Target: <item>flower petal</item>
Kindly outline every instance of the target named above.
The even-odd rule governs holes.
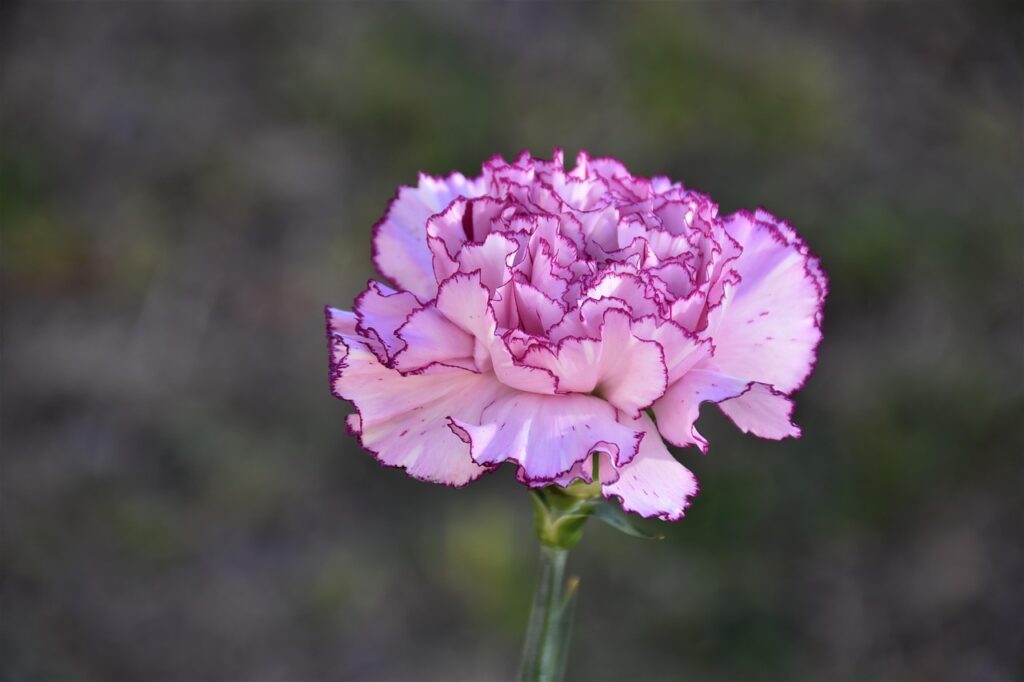
[[[635,457],[627,464],[617,467],[617,480],[601,485],[604,496],[618,498],[624,510],[648,517],[657,517],[667,521],[675,521],[681,519],[698,489],[697,481],[691,472],[676,460],[667,449],[654,424],[645,413],[634,420],[624,419],[624,424],[640,430],[645,434]]]
[[[328,338],[333,333],[353,336],[357,335],[358,318],[353,312],[337,309],[326,305],[325,310],[325,315],[327,326]]]
[[[374,228],[374,261],[379,271],[402,288],[425,300],[433,297],[438,286],[433,273],[431,253],[427,247],[425,225],[430,216],[441,211],[458,196],[475,197],[481,195],[486,187],[480,180],[468,180],[459,172],[444,178],[433,178],[421,174],[417,188],[401,187],[392,201],[384,218]]]
[[[451,368],[442,374],[403,375],[382,365],[374,354],[355,337],[332,334],[331,372],[333,393],[340,398],[352,401],[358,412],[358,419],[349,419],[346,424],[359,436],[362,446],[373,453],[382,464],[404,468],[414,478],[448,485],[461,486],[488,471],[489,467],[476,464],[470,456],[468,446],[448,428],[448,417],[477,421],[484,406],[509,390],[497,382],[491,374],[477,374]]]
[[[519,248],[519,243],[499,233],[492,233],[481,243],[467,243],[462,246],[456,258],[460,272],[467,273],[479,271],[482,284],[492,293],[512,278],[511,265]]]
[[[663,348],[665,365],[668,375],[668,383],[673,384],[692,368],[712,354],[712,342],[707,339],[701,339],[672,322],[651,317],[646,317],[632,321],[631,330],[639,339],[657,342]]]
[[[552,299],[532,285],[521,281],[514,281],[511,287],[516,305],[517,316],[520,325],[524,331],[537,335],[544,335],[546,330],[561,321],[566,314],[563,305]]]
[[[479,465],[492,466],[507,461],[515,462],[522,468],[525,479],[550,481],[570,470],[573,466],[594,452],[605,452],[619,465],[635,457],[643,433],[617,422],[614,408],[598,398],[583,395],[551,396],[516,393],[498,399],[484,409],[477,422],[456,418],[452,420],[453,426],[462,431],[469,440],[472,457]]]
[[[657,420],[658,429],[665,439],[678,446],[697,445],[704,453],[707,449],[707,442],[697,431],[694,424],[698,417],[700,404],[705,401],[718,402],[738,396],[747,390],[748,383],[726,375],[704,369],[693,369],[686,373],[678,382],[674,383],[654,405],[653,410]]]
[[[413,372],[435,363],[440,363],[477,370],[473,359],[476,343],[474,337],[451,322],[439,312],[435,305],[431,304],[415,311],[404,325],[397,330],[396,335],[404,344],[404,348],[393,357],[393,367],[403,373]]]
[[[565,276],[569,270],[558,265],[553,258],[552,250],[546,241],[540,240],[537,244],[532,263],[530,283],[549,298],[558,301],[564,301],[563,297],[568,289],[569,282]]]
[[[727,219],[726,227],[734,239],[743,245],[743,252],[732,264],[742,280],[725,288],[721,304],[708,313],[708,333],[714,338],[716,347],[714,367],[725,374],[772,385],[781,392],[788,393],[800,387],[810,371],[815,358],[815,350],[821,338],[819,323],[824,294],[817,264],[800,244],[789,239],[776,220],[761,211],[757,215],[741,212]]]
[[[632,332],[630,316],[622,310],[610,309],[605,312],[598,339],[570,337],[564,340],[554,349],[540,346],[533,348],[524,355],[523,362],[549,370],[557,377],[559,392],[590,393],[595,391],[612,405],[634,416],[647,407],[665,392],[668,377],[662,347],[657,342],[641,340]]]
[[[490,293],[481,281],[480,271],[470,273],[457,273],[441,283],[438,292],[436,307],[444,316],[460,329],[483,342],[489,343],[494,336],[496,328],[494,317],[489,307]]]
[[[601,277],[584,295],[588,298],[598,300],[605,298],[615,298],[626,302],[637,316],[656,315],[660,316],[661,310],[652,289],[643,283],[639,277],[624,273],[609,272]]]
[[[751,433],[762,438],[777,440],[789,437],[799,437],[802,430],[791,421],[793,404],[785,395],[762,383],[753,383],[746,392],[737,397],[720,402],[719,407],[744,433]]]
[[[396,335],[396,330],[407,322],[409,316],[422,305],[413,294],[405,291],[396,291],[371,280],[366,291],[357,298],[354,306],[360,332],[365,336],[375,336],[386,348],[389,356],[392,356],[405,345]]]
[[[505,385],[526,392],[550,395],[556,394],[557,389],[557,380],[554,374],[545,368],[536,367],[516,359],[506,340],[499,337],[494,340],[490,347],[490,362],[497,377]]]

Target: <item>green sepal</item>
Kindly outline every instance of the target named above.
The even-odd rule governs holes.
[[[535,506],[535,525],[538,536],[542,544],[559,549],[571,549],[581,540],[585,522],[589,518],[594,502],[588,499],[579,499],[565,494],[560,488],[550,487],[530,491]]]
[[[535,526],[539,539],[544,545],[561,549],[571,549],[582,539],[583,529],[587,520],[592,517],[629,536],[651,540],[663,539],[663,535],[649,532],[639,527],[614,503],[600,498],[582,497],[567,494],[566,490],[555,486],[530,490],[535,509]]]

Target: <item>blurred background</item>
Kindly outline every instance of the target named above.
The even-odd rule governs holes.
[[[761,204],[794,222],[832,278],[819,365],[797,402],[804,439],[777,443],[744,437],[710,408],[701,419],[712,453],[677,452],[703,485],[687,517],[649,544],[593,524],[570,562],[583,584],[568,677],[574,680],[1013,680],[1024,676],[1024,470],[1024,197],[1022,20],[1008,3],[881,2],[781,3],[636,2],[552,4],[452,2],[199,3],[195,2],[5,3],[0,18],[0,208],[2,212],[2,479],[0,487],[0,678],[7,680],[504,680],[515,670],[536,568],[530,501],[506,469],[458,492],[415,482],[379,465],[344,432],[345,405],[328,394],[322,305],[347,307],[371,277],[370,230],[399,184],[415,183],[417,173],[475,172],[491,153],[587,151],[622,158],[638,175],[667,174],[715,197],[725,212]]]

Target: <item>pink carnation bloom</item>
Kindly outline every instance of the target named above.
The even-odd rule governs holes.
[[[414,478],[461,487],[506,461],[516,464],[518,480],[533,487],[592,480],[592,455],[598,457],[602,494],[619,499],[625,510],[669,520],[680,519],[698,487],[692,473],[672,457],[664,442],[706,450],[707,443],[694,427],[701,402],[714,402],[742,430],[770,440],[799,435],[789,395],[802,386],[814,363],[827,282],[817,260],[790,226],[762,210],[720,216],[710,198],[663,177],[636,178],[618,161],[580,155],[573,171],[565,172],[560,150],[549,163],[524,154],[512,164],[494,157],[477,178],[420,176],[417,188],[401,187],[374,236],[375,264],[396,288],[370,281],[351,312],[327,308],[331,387],[336,396],[356,405],[348,427],[386,465],[402,467]]]

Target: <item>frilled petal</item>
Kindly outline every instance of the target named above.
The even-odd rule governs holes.
[[[713,346],[709,339],[701,339],[672,322],[651,317],[645,317],[632,322],[631,329],[637,338],[656,342],[663,350],[668,384],[674,383],[692,368],[711,355]]]
[[[500,382],[512,388],[537,393],[554,394],[556,386],[554,377],[546,370],[527,366],[515,359],[504,339],[495,334],[497,325],[487,289],[481,282],[480,273],[476,271],[472,273],[459,273],[447,279],[441,284],[436,304],[437,309],[454,326],[474,339],[473,357],[477,368],[481,371],[492,369]]]
[[[569,337],[583,337],[598,338],[605,314],[608,310],[619,310],[625,312],[629,317],[633,317],[632,308],[624,301],[617,298],[606,297],[599,299],[586,299],[581,302],[578,308],[567,313],[560,322],[549,329],[547,333],[548,339],[552,342],[557,343]]]
[[[489,467],[475,463],[470,456],[469,447],[448,428],[448,418],[478,421],[484,406],[510,391],[489,374],[478,374],[456,369],[448,369],[441,373],[405,376],[381,364],[376,357],[358,338],[331,332],[331,382],[333,391],[337,397],[352,401],[358,412],[358,418],[347,420],[348,427],[359,436],[362,446],[374,453],[382,464],[404,468],[412,476],[422,480],[456,486],[463,485],[488,471]]]
[[[620,466],[636,456],[643,432],[617,422],[614,408],[600,399],[583,395],[547,396],[519,393],[499,398],[485,408],[477,421],[456,418],[452,420],[453,429],[468,441],[473,459],[480,465],[491,466],[507,461],[516,462],[522,469],[525,480],[549,481],[567,472],[576,464],[595,452],[604,452]]]
[[[490,294],[486,286],[482,285],[480,271],[469,273],[457,273],[440,284],[436,305],[437,309],[456,326],[480,341],[489,343],[495,332],[496,324],[490,305]]]
[[[532,263],[530,284],[543,293],[552,300],[561,301],[568,290],[570,273],[555,262],[552,254],[552,250],[546,241],[540,240],[538,244]]]
[[[528,364],[546,369],[557,377],[559,390],[563,392],[586,393],[595,392],[616,407],[631,415],[636,415],[664,393],[668,377],[663,349],[657,342],[640,339],[631,328],[631,320],[623,310],[607,310],[597,338],[566,338],[556,348],[536,347],[526,353],[522,361]]]
[[[371,351],[380,362],[385,364],[389,362],[388,352],[381,340],[376,334],[366,334],[359,329],[359,317],[352,312],[326,306],[325,311],[328,339],[332,339],[332,334],[345,335],[359,338],[366,348]]]
[[[819,278],[820,270],[801,244],[793,240],[765,213],[752,214],[740,212],[726,220],[726,228],[743,249],[742,253],[732,264],[741,279],[738,283],[726,287],[721,303],[709,312],[708,332],[714,339],[716,350],[713,366],[725,374],[772,385],[781,392],[788,393],[800,387],[811,369],[821,334],[818,322],[824,294]]]
[[[676,260],[651,267],[648,271],[652,276],[655,283],[675,301],[690,295],[694,289],[694,277],[690,267],[684,261]]]
[[[396,336],[403,342],[404,348],[394,356],[393,367],[404,373],[416,371],[436,363],[462,367],[475,370],[474,356],[476,341],[473,336],[451,322],[440,312],[434,304],[430,304],[413,312],[406,323],[398,329]]]
[[[669,453],[654,424],[647,415],[643,414],[635,420],[623,419],[625,425],[638,429],[645,434],[636,456],[626,465],[617,468],[618,478],[613,482],[602,484],[602,491],[605,496],[618,498],[624,510],[648,517],[657,517],[667,521],[675,521],[681,518],[698,489],[697,482],[693,474]]]
[[[718,402],[741,395],[748,388],[748,383],[719,373],[702,369],[694,369],[685,374],[682,379],[670,386],[663,396],[654,404],[653,410],[657,420],[658,429],[665,439],[680,447],[696,445],[704,452],[707,448],[707,442],[697,431],[694,425],[699,415],[699,407],[702,402]]]
[[[484,192],[484,184],[478,180],[471,181],[458,172],[445,178],[421,176],[417,188],[402,187],[392,201],[386,215],[375,227],[374,242],[374,261],[379,271],[400,287],[426,300],[433,297],[437,287],[432,265],[432,257],[426,242],[425,224],[432,215],[444,210],[446,206],[459,196],[476,197]]]
[[[656,315],[660,316],[661,310],[653,290],[648,286],[637,276],[623,273],[608,273],[601,277],[597,283],[587,290],[585,297],[592,299],[613,298],[625,301],[637,316]]]
[[[364,335],[376,337],[387,349],[388,357],[392,356],[404,346],[404,342],[395,334],[396,330],[407,322],[409,316],[422,305],[415,296],[405,291],[396,291],[371,280],[366,291],[357,298],[354,306],[359,329]]]
[[[325,315],[328,338],[333,334],[340,334],[354,336],[358,334],[357,330],[358,320],[357,316],[352,312],[338,309],[327,306],[325,309]]]
[[[560,322],[565,315],[565,309],[559,302],[550,298],[534,286],[525,282],[516,281],[511,283],[510,289],[516,305],[516,315],[520,325],[524,331],[538,335],[544,335],[547,329]]]
[[[746,392],[737,397],[720,402],[719,407],[744,433],[751,433],[762,438],[778,440],[789,437],[799,437],[802,430],[791,421],[793,405],[789,398],[765,384],[753,383]]]
[[[481,243],[467,243],[462,246],[456,258],[459,271],[465,273],[480,272],[481,283],[492,293],[500,287],[512,279],[511,265],[520,246],[517,242],[499,233],[492,233]]]
[[[568,472],[551,481],[532,482],[533,487],[553,484],[566,487],[578,481],[593,483],[593,459],[586,459],[576,463]],[[604,483],[611,483],[618,479],[617,470],[613,462],[606,453],[598,453],[596,457],[599,464],[599,479]],[[517,474],[517,480],[523,483],[531,483],[524,478],[521,469]]]
[[[496,338],[489,347],[490,354],[489,358],[496,376],[504,384],[522,391],[548,395],[554,395],[557,391],[557,380],[554,374],[546,369],[530,365],[516,358],[510,349],[508,341],[504,338]]]

